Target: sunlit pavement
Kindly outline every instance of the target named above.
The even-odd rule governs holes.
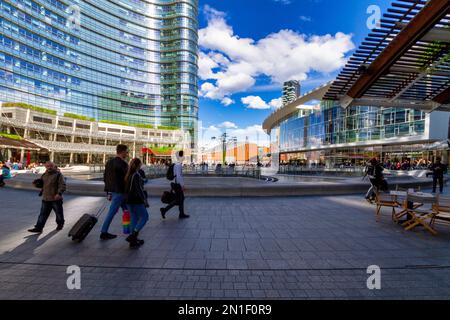
[[[39,212],[40,202],[36,192],[0,189],[0,299],[274,299],[424,299],[429,298],[450,299],[450,226],[437,226],[438,236],[432,236],[422,228],[407,232],[393,223],[387,209],[379,224],[375,220],[375,208],[366,203],[361,196],[274,198],[203,198],[187,199],[186,207],[191,219],[179,221],[177,210],[172,211],[164,222],[159,215],[159,199],[151,199],[150,220],[141,235],[146,242],[139,250],[130,250],[123,234],[113,241],[99,241],[99,231],[104,215],[84,243],[74,244],[67,236],[69,228],[83,213],[94,213],[103,203],[103,198],[66,196],[65,201],[66,228],[60,232],[55,231],[54,214],[51,215],[44,233],[40,235],[30,235],[26,230],[34,226]],[[81,290],[69,290],[66,283],[68,276],[66,270],[68,265],[78,265],[81,269]],[[375,264],[381,268],[381,290],[367,289],[367,267]],[[117,214],[111,230],[114,234],[121,234],[121,214]]]

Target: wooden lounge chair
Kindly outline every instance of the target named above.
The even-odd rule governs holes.
[[[393,216],[393,222],[398,223],[401,218],[406,215],[408,215],[408,203],[406,199],[406,198],[401,202],[399,202],[403,209],[399,212],[395,212],[397,213]],[[412,188],[402,188],[397,185],[396,186],[396,191],[408,192]],[[411,203],[413,204],[409,206],[413,209],[416,209],[424,205],[421,203]],[[416,192],[420,192],[421,191],[421,187],[420,186],[418,187],[413,189],[415,193]],[[397,196],[396,199],[398,201]],[[410,218],[409,216],[408,219]]]
[[[413,194],[408,193],[406,201],[414,203],[421,203],[428,206],[424,208],[422,207],[414,209],[415,208],[408,208],[406,213],[410,214],[412,218],[406,222],[402,224],[406,231],[412,230],[414,228],[420,225],[424,227],[428,231],[434,235],[438,234],[431,225],[431,222],[437,214],[436,207],[437,198],[433,197],[434,198],[423,197]]]
[[[431,223],[432,228],[436,222],[441,224],[450,225],[450,198],[444,197],[438,194],[436,203],[434,206],[434,210],[438,213],[432,218]]]
[[[389,193],[385,193],[378,191],[376,193],[375,203],[376,205],[376,221],[379,222],[379,218],[381,217],[381,211],[383,207],[388,207],[392,209],[392,219],[394,219],[396,215],[396,213],[395,209],[401,207],[401,204],[397,201],[396,196],[390,195]]]

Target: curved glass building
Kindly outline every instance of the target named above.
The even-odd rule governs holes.
[[[383,161],[391,163],[404,163],[405,161],[421,163],[428,162],[440,155],[446,162],[448,158],[447,148],[447,140],[450,135],[449,126],[450,116],[449,112],[440,112],[426,113],[422,111],[406,108],[375,107],[368,105],[351,106],[346,109],[342,109],[339,102],[324,100],[324,96],[331,84],[327,84],[303,95],[293,102],[273,112],[263,123],[263,127],[270,136],[271,144],[272,167],[283,173],[290,173],[291,167],[296,167],[300,169],[308,169],[320,167],[330,169],[351,167],[356,168],[363,168],[369,159],[376,157]],[[446,142],[440,147],[442,140]]]
[[[192,147],[195,147],[198,113],[197,63],[198,57],[198,0],[0,0],[0,101],[5,102],[23,103],[56,111],[60,114],[73,114],[100,120],[132,125],[143,124],[156,127],[176,127],[189,132],[194,139]]]

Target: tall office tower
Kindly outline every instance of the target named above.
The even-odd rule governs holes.
[[[301,88],[300,83],[300,82],[296,80],[292,80],[284,83],[283,88],[283,94],[282,98],[283,106],[285,106],[295,101],[300,95]]]
[[[165,128],[181,128],[195,137],[198,117],[198,91],[197,84],[198,62],[198,0],[38,0],[0,0],[0,98],[1,102],[23,103],[55,111],[59,114],[73,114],[93,119],[132,125],[144,125]],[[192,147],[197,143],[194,139]]]

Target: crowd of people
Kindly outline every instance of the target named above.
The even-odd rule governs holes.
[[[402,161],[396,160],[391,161],[390,159],[386,159],[383,163],[382,165],[385,169],[394,170],[401,170],[405,171],[412,170],[423,170],[429,168],[432,164],[432,162],[428,160],[424,159],[420,159],[411,161],[410,159],[403,159]]]
[[[387,168],[391,169],[390,163],[385,161],[383,164],[379,162],[377,158],[373,158],[368,162],[365,171],[366,175],[369,179],[371,186],[365,196],[366,200],[370,202],[375,201],[376,191],[388,191],[388,184],[382,172]],[[447,165],[441,162],[441,158],[438,157],[434,163],[428,162],[424,160],[420,161],[416,164],[425,165],[423,168],[428,170],[427,176],[432,175],[433,179],[433,188],[432,192],[436,193],[439,184],[439,192],[443,194],[444,182],[444,174],[447,174],[448,169]],[[405,161],[398,170],[409,170],[411,165],[410,161]]]
[[[137,248],[143,245],[144,241],[138,238],[139,234],[146,224],[149,218],[148,210],[149,206],[147,193],[144,187],[147,182],[147,178],[142,168],[143,164],[140,159],[134,158],[128,164],[127,159],[129,154],[127,145],[117,145],[116,150],[116,156],[106,163],[104,175],[105,191],[108,199],[111,203],[106,217],[101,228],[100,239],[105,240],[114,239],[118,236],[109,232],[110,225],[120,208],[129,212],[131,217],[131,231],[126,240],[131,248]],[[63,175],[54,163],[48,161],[45,165],[46,170],[42,177],[34,182],[36,186],[40,180],[39,188],[41,189],[42,202],[41,209],[36,225],[27,231],[33,233],[42,233],[51,210],[55,211],[56,216],[57,230],[62,230],[64,226],[63,194],[66,190],[66,184]],[[171,207],[179,206],[179,219],[185,219],[190,217],[184,211],[184,187],[183,168],[184,152],[179,150],[176,154],[177,161],[169,169],[173,174],[171,185],[171,192],[174,196],[172,201],[165,207],[160,208],[161,216],[164,220]]]

